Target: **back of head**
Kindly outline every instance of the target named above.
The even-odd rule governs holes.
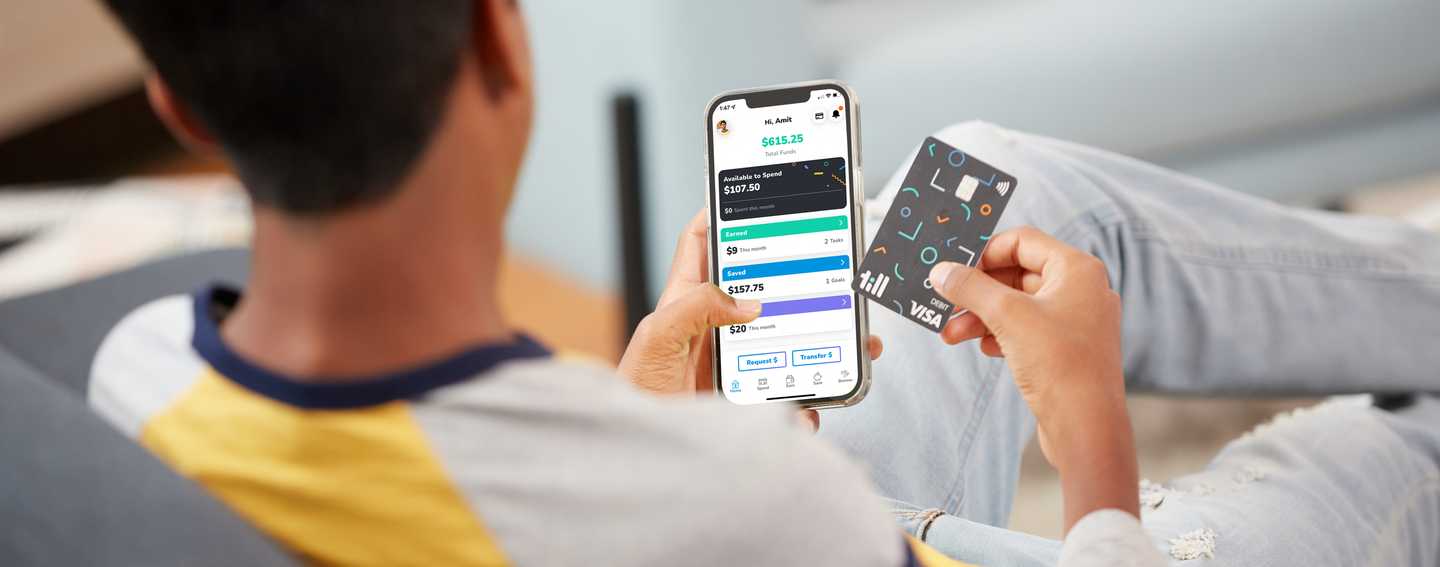
[[[224,150],[256,203],[296,215],[319,215],[382,199],[395,190],[425,148],[443,114],[471,31],[471,0],[360,0],[340,3],[309,0],[210,0],[195,2],[160,2],[152,0],[105,0],[135,38],[165,84]]]

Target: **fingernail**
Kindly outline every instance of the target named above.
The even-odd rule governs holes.
[[[932,286],[936,287],[940,287],[944,285],[948,278],[955,270],[958,264],[951,262],[942,262],[935,265],[930,272],[929,277]]]
[[[744,313],[758,315],[762,309],[762,302],[751,300],[740,299],[735,302],[737,307]]]

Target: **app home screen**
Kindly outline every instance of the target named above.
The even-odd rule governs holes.
[[[850,210],[851,184],[847,100],[837,88],[815,88],[804,102],[750,108],[744,98],[721,101],[709,117],[712,154],[712,222],[716,285],[736,298],[762,301],[762,315],[752,323],[719,328],[720,391],[731,401],[742,404],[848,396],[857,387],[859,375],[855,296],[850,286],[855,261]]]

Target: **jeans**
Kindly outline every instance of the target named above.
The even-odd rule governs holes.
[[[1122,300],[1124,367],[1128,390],[1175,395],[1319,395],[1440,390],[1440,236],[1393,220],[1294,209],[1233,192],[1145,163],[1091,148],[967,122],[941,131],[936,137],[1018,177],[1019,183],[1000,228],[1030,224],[1102,259]],[[1207,565],[1440,565],[1440,402],[1430,396],[1396,413],[1371,408],[1366,396],[1349,396],[1275,421],[1226,446],[1203,471],[1143,491],[1142,521],[1158,548],[1181,561],[1188,547],[1170,540],[1186,539],[1214,555]],[[1022,450],[1036,428],[1003,360],[985,357],[973,341],[955,347],[886,309],[871,309],[871,331],[885,339],[886,353],[874,364],[875,384],[863,404],[826,414],[821,434],[863,462],[908,532],[959,560],[988,565],[1054,565],[1062,543],[1004,529],[1015,493]],[[906,172],[901,168],[867,210],[868,237],[872,239]]]

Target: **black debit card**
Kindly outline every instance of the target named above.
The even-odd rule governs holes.
[[[954,310],[954,306],[934,291],[927,277],[933,265],[942,260],[975,266],[1017,186],[1016,178],[932,137],[928,137],[922,146],[861,264],[853,286],[858,293],[932,331],[939,332]]]

